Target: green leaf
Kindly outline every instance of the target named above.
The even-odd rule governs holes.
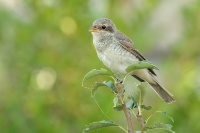
[[[152,107],[151,106],[141,105],[141,109],[142,108],[146,110],[150,110]]]
[[[91,89],[91,96],[94,97],[95,96],[95,92],[98,88],[102,86],[107,86],[103,83],[95,83],[94,87],[92,88]]]
[[[135,104],[133,100],[132,99],[126,103],[126,108],[129,109],[133,109],[135,106]]]
[[[108,70],[102,69],[98,70],[94,69],[92,70],[85,75],[82,82],[82,87],[83,85],[83,83],[88,80],[92,78],[98,76],[103,75],[114,76],[107,71]]]
[[[143,100],[145,91],[147,84],[148,83],[144,82],[141,83],[135,87],[134,87],[132,95],[133,99],[138,103],[136,104],[138,109],[138,115],[142,115],[141,105],[142,105]]]
[[[105,81],[101,83],[98,82],[96,83],[95,84],[91,89],[91,93],[92,97],[95,95],[95,91],[100,87],[105,86],[112,90],[114,93],[117,93],[117,90],[115,86],[114,82],[110,81],[107,82]]]
[[[139,105],[141,105],[142,101],[143,103],[145,92],[146,87],[147,88],[148,83],[147,82],[143,82],[141,83],[137,86],[140,90],[140,100]]]
[[[128,73],[138,69],[143,69],[147,68],[156,69],[158,70],[158,68],[150,62],[148,61],[137,61],[135,62],[126,68],[126,72],[128,72]]]
[[[152,126],[148,127],[145,127],[144,130],[145,132],[149,131],[153,129],[162,129],[167,130],[173,133],[175,133],[172,129],[172,125],[170,124],[166,124],[158,122],[154,123]]]
[[[122,105],[115,105],[117,106],[113,107],[114,110],[119,111],[123,110],[123,109]]]
[[[168,116],[166,112],[165,111],[161,111],[161,113],[165,115],[167,117],[173,122],[174,122],[174,119],[172,117]]]
[[[107,81],[109,82],[104,81],[103,84],[106,84],[104,85],[111,89],[114,93],[118,93],[117,89],[114,82],[112,81]]]
[[[143,82],[141,83],[134,88],[133,91],[133,95],[132,93],[134,100],[138,103],[139,107],[142,103],[144,98],[146,86],[149,84],[147,82]]]
[[[102,120],[102,121],[90,123],[90,124],[86,126],[86,128],[81,132],[84,133],[88,133],[88,132],[103,128],[107,127],[116,126],[120,126],[118,124],[112,121],[108,121]]]
[[[112,107],[116,107],[119,102],[118,97],[115,97],[113,100],[114,106]]]
[[[137,87],[136,86],[133,90],[132,96],[135,101],[139,104],[140,94],[140,89]]]
[[[115,97],[113,100],[114,105],[113,108],[118,111],[121,111],[123,108],[118,98],[119,97]],[[130,99],[126,104],[126,108],[128,109],[132,109],[136,107],[137,107],[137,103],[134,99],[130,98],[128,99]]]
[[[173,122],[174,122],[173,118],[167,115],[168,114],[164,111],[157,111],[155,112],[148,117],[146,121],[147,124],[149,120],[152,116],[153,116],[157,114],[162,114],[166,116],[168,118]]]
[[[131,100],[126,104],[126,106],[129,110],[130,109],[136,108],[138,105],[138,103],[137,102],[131,94],[129,94],[127,98]]]
[[[118,111],[121,111],[123,109],[121,104],[118,98],[119,97],[115,97],[113,100],[114,105],[113,108],[114,109]]]

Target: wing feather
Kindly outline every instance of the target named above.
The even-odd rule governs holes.
[[[146,58],[140,53],[139,52],[135,47],[134,44],[129,38],[119,31],[115,33],[115,37],[116,39],[122,47],[131,53],[135,56],[141,61],[146,60]],[[151,72],[150,73],[156,76],[156,73],[152,70],[154,69],[147,69]]]

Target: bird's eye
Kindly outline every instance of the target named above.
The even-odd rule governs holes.
[[[103,24],[102,29],[106,29],[106,26],[104,25]]]

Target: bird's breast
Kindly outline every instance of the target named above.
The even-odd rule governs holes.
[[[97,49],[97,54],[100,60],[109,68],[113,71],[119,74],[121,74],[125,75],[126,73],[125,69],[135,61],[138,61],[138,59],[133,55],[122,47],[121,45],[116,42],[113,41],[105,48],[101,51],[98,51]]]

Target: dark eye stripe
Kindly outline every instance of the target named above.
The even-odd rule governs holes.
[[[113,30],[111,26],[107,26],[106,31],[113,32]]]

